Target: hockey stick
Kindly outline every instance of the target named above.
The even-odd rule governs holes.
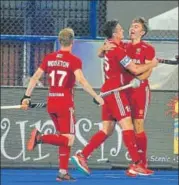
[[[13,105],[11,106],[1,106],[0,109],[2,110],[5,109],[3,110],[8,109],[20,109],[25,105]],[[33,103],[28,107],[31,108],[42,108],[46,107],[47,104],[45,103]]]
[[[140,86],[140,80],[139,80],[135,78],[132,80],[131,81],[129,84],[119,87],[115,89],[113,89],[103,93],[100,93],[100,96],[103,97],[107,96],[115,92],[130,88],[131,87],[132,88],[136,88]]]
[[[102,97],[105,97],[115,92],[121,91],[125,89],[132,88],[136,88],[140,86],[140,80],[139,80],[135,78],[128,84],[123,86],[110,90],[103,93],[100,93],[101,98]],[[93,99],[94,103],[98,104],[98,103],[95,99],[94,97]]]
[[[157,59],[159,62],[160,63],[172,65],[178,65],[179,63],[179,57],[177,54],[175,57],[176,60],[164,59],[157,58]]]

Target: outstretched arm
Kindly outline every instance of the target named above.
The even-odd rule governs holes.
[[[97,102],[101,105],[105,104],[104,103],[104,100],[98,95],[97,94],[93,89],[92,87],[88,82],[84,76],[82,70],[80,69],[76,69],[74,73],[77,81],[81,84],[84,90],[89,93],[92,97],[96,99]]]

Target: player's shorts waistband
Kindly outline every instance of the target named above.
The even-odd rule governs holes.
[[[64,97],[64,93],[49,93],[48,96],[51,97]]]

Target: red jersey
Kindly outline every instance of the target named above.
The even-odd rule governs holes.
[[[59,50],[59,51],[48,54],[41,63],[40,68],[45,71],[44,72],[48,73],[49,77],[49,89],[48,100],[57,103],[56,101],[60,101],[60,103],[64,103],[69,105],[73,105],[73,88],[75,84],[75,78],[74,71],[82,68],[82,64],[81,60],[69,52],[67,51],[63,51]]]
[[[145,64],[145,60],[152,60],[155,56],[155,50],[152,46],[145,42],[141,41],[140,43],[133,45],[132,43],[128,43],[126,46],[126,51],[128,56],[137,64]],[[126,70],[124,75],[125,83],[126,84],[128,84],[135,76],[128,71]],[[142,82],[142,86],[144,86],[148,85],[148,80],[143,80]]]
[[[105,82],[102,87],[102,91],[106,91],[111,89],[116,88],[123,85],[123,75],[125,67],[131,62],[131,60],[127,55],[125,51],[121,46],[121,43],[118,45],[116,43],[112,43],[118,46],[114,48],[114,49],[107,52],[105,54],[103,60],[104,58],[104,64],[103,68],[105,77]]]

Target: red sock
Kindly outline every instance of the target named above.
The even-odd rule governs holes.
[[[66,173],[68,171],[69,159],[70,157],[71,147],[67,146],[60,146],[59,149],[59,169],[62,170],[66,170]]]
[[[42,135],[40,138],[40,139],[42,142],[42,143],[54,145],[59,146],[63,145],[66,146],[68,145],[68,138],[64,136],[55,134],[50,134],[46,135]]]
[[[82,152],[83,156],[87,159],[90,154],[96,149],[106,140],[107,136],[103,131],[100,131],[98,132],[94,135],[92,137],[89,142],[83,150]]]
[[[137,149],[136,140],[134,130],[124,130],[123,133],[123,140],[126,147],[133,162],[135,162],[140,161],[140,157]]]
[[[139,133],[137,134],[136,132],[136,141],[140,157],[143,163],[146,164],[147,162],[147,136],[145,132],[141,132],[143,133]]]

